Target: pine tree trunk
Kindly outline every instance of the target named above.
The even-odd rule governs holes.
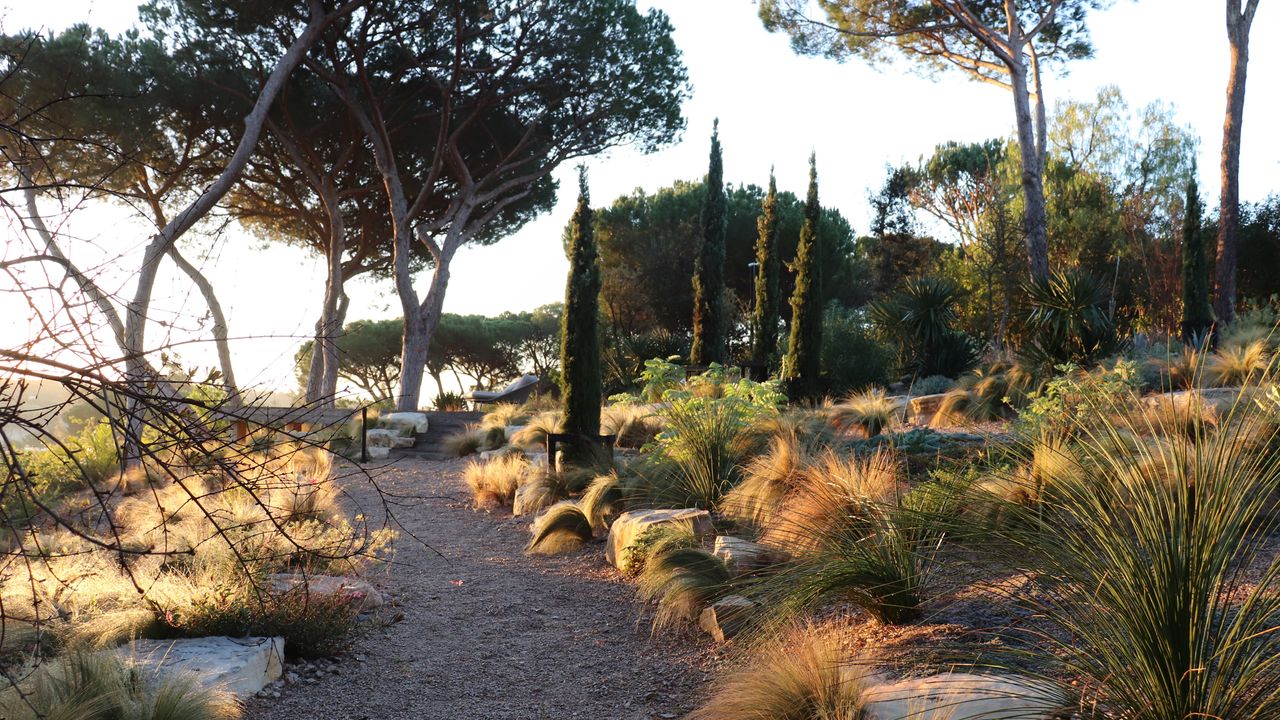
[[[439,323],[442,312],[443,301],[448,284],[452,251],[447,251],[442,255],[432,276],[432,281],[425,298],[421,304],[406,309],[402,348],[399,388],[394,407],[399,411],[416,411],[418,407],[431,339]]]
[[[1229,324],[1235,318],[1239,214],[1239,178],[1242,126],[1246,86],[1249,45],[1249,18],[1240,17],[1237,3],[1229,3],[1227,27],[1230,46],[1230,71],[1227,88],[1227,103],[1224,124],[1221,158],[1221,192],[1215,273],[1215,288],[1214,307],[1218,324]]]
[[[1010,74],[1017,125],[1017,129],[1021,161],[1021,181],[1024,197],[1024,228],[1028,253],[1028,263],[1031,279],[1036,280],[1048,277],[1048,255],[1047,222],[1043,184],[1043,166],[1039,143],[1035,134],[1025,64],[1013,69]]]

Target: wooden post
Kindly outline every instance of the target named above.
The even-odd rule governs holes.
[[[361,449],[360,462],[368,462],[369,459],[367,451],[367,405],[361,408],[361,432],[360,445]]]

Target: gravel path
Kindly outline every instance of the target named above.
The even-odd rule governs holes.
[[[387,493],[400,496],[392,513],[402,528],[394,564],[383,578],[373,578],[387,593],[386,616],[401,619],[363,634],[351,652],[327,673],[283,686],[280,698],[250,700],[246,718],[350,720],[467,719],[626,719],[677,718],[691,709],[716,657],[703,638],[651,639],[646,624],[640,623],[633,590],[605,562],[599,541],[565,557],[530,557],[521,552],[528,537],[527,523],[504,515],[487,515],[471,510],[460,474],[461,462],[401,461],[378,475],[378,485]],[[377,494],[363,482],[347,482],[353,500],[367,508],[377,507]],[[431,547],[412,540],[410,532]]]

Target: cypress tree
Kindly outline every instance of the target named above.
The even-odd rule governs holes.
[[[727,203],[724,188],[722,158],[717,119],[714,123],[708,174],[705,183],[705,196],[701,214],[702,242],[695,263],[693,283],[694,295],[693,335],[690,361],[693,366],[724,362],[726,351],[724,338],[727,323],[723,306],[724,286],[725,234]]]
[[[1182,290],[1183,310],[1181,328],[1183,342],[1189,344],[1201,344],[1207,340],[1215,319],[1209,295],[1209,272],[1207,267],[1205,234],[1202,225],[1203,205],[1198,194],[1198,185],[1193,176],[1187,184],[1184,218],[1182,253]]]
[[[819,237],[817,231],[821,209],[818,202],[816,155],[810,154],[810,174],[804,221],[799,239],[794,266],[797,277],[791,301],[792,317],[787,356],[784,362],[783,375],[801,393],[808,394],[817,390],[820,365],[822,334],[821,279],[819,261],[820,254]]]
[[[570,263],[561,331],[562,406],[563,412],[562,432],[581,437],[585,442],[576,442],[567,452],[571,459],[585,458],[590,446],[584,440],[599,437],[602,400],[601,350],[598,320],[598,304],[601,282],[585,167],[579,167],[580,192],[576,209],[571,221],[568,255]]]
[[[765,364],[776,349],[779,317],[779,263],[777,243],[777,200],[776,179],[771,168],[768,190],[762,204],[762,215],[757,219],[756,268],[753,322],[753,335],[752,362],[759,364]]]

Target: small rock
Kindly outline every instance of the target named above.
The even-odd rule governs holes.
[[[699,627],[708,633],[718,643],[724,643],[744,628],[755,605],[751,600],[739,595],[728,595],[703,609],[698,620]]]
[[[731,536],[718,536],[715,540],[713,553],[723,560],[730,571],[736,575],[756,569],[770,562],[770,551],[766,546]]]
[[[617,568],[626,570],[630,563],[630,551],[639,537],[646,531],[654,527],[677,524],[687,524],[698,538],[709,535],[713,530],[709,513],[705,510],[689,508],[673,510],[638,510],[626,512],[620,515],[611,526],[606,547],[606,559]]]

